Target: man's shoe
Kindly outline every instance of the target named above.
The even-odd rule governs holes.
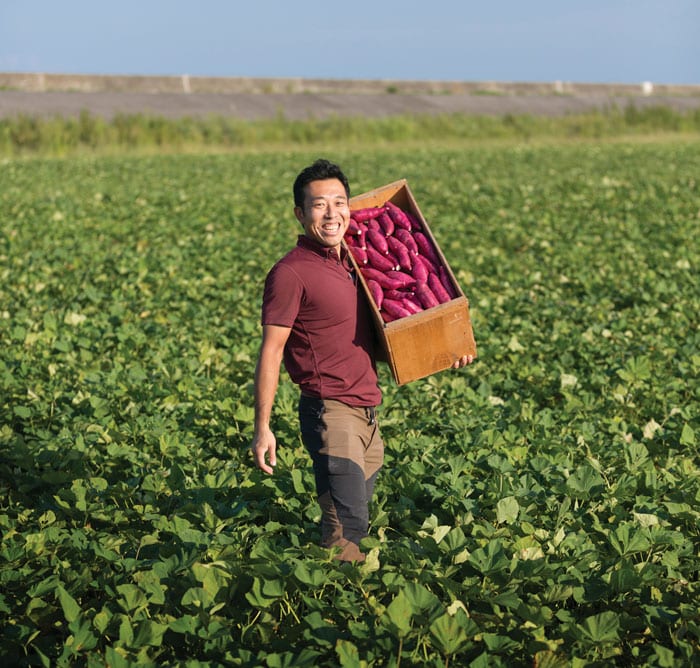
[[[365,554],[361,552],[357,544],[354,543],[345,539],[342,539],[336,543],[334,547],[342,547],[341,551],[334,557],[337,560],[345,562],[355,562],[360,563],[364,562],[366,558]]]

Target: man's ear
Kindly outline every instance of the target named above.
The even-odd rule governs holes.
[[[304,217],[303,209],[299,206],[295,206],[294,209],[294,213],[298,221],[303,225],[303,215]]]

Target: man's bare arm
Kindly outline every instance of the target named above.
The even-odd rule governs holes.
[[[251,447],[256,465],[266,473],[271,474],[276,463],[276,439],[270,428],[270,422],[274,400],[279,380],[280,367],[282,362],[284,348],[292,328],[270,325],[264,325],[263,330],[263,335],[261,347],[255,373],[255,415],[254,434]]]

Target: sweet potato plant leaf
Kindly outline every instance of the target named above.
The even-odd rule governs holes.
[[[632,592],[641,585],[642,579],[635,569],[633,569],[630,565],[626,564],[617,570],[613,571],[610,577],[610,586],[612,591],[616,593],[623,593]]]
[[[619,615],[611,611],[606,611],[586,618],[581,624],[577,625],[579,636],[582,640],[597,644],[604,643],[617,642],[619,638],[620,622]]]
[[[129,647],[133,647],[134,641],[134,633],[131,621],[126,615],[122,615],[119,627],[119,642],[124,646]]]
[[[687,422],[683,427],[680,438],[680,443],[682,446],[691,447],[695,446],[696,442],[695,432],[690,426]]]
[[[9,614],[11,611],[11,609],[7,602],[7,600],[4,595],[0,592],[0,612],[5,614]]]
[[[634,520],[642,527],[646,528],[660,525],[660,520],[658,515],[651,513],[642,513],[634,512],[633,515]]]
[[[299,469],[291,469],[291,475],[293,486],[295,493],[300,494],[304,494],[306,490],[303,481],[303,472]]]
[[[245,594],[247,599],[255,608],[267,608],[284,595],[284,586],[280,581],[275,579],[271,580],[265,580],[255,577],[250,591]]]
[[[643,467],[649,460],[649,451],[645,445],[636,441],[626,444],[624,449],[629,470],[634,472]]]
[[[496,605],[506,607],[514,610],[519,608],[521,606],[523,601],[516,591],[504,591],[489,599],[490,602]]]
[[[76,600],[65,590],[63,586],[59,585],[56,589],[63,613],[65,618],[69,623],[78,619],[82,611]]]
[[[92,649],[97,645],[97,639],[92,630],[92,624],[88,619],[82,618],[78,618],[69,624],[69,628],[73,635],[70,644],[71,650],[76,653]]]
[[[677,665],[675,654],[673,650],[657,643],[654,643],[654,651],[658,666],[661,668],[672,668]]]
[[[224,587],[232,576],[222,568],[220,564],[212,563],[204,564],[198,563],[192,565],[192,570],[193,574],[198,581],[202,583],[202,587],[208,592],[212,599],[216,597],[219,591]]]
[[[160,623],[150,619],[140,620],[137,626],[134,641],[134,646],[139,648],[145,645],[157,647],[161,645],[164,633],[168,629],[168,625]]]
[[[105,650],[105,664],[111,668],[130,668],[133,664],[129,659],[122,655],[123,650],[115,647],[108,646]]]
[[[126,584],[117,586],[117,590],[121,596],[117,601],[126,613],[132,613],[140,608],[144,608],[148,606],[148,601],[143,591],[138,586],[130,584]]]
[[[190,587],[182,597],[181,602],[182,605],[187,606],[191,605],[204,610],[210,608],[214,601],[213,596],[203,587]],[[267,600],[261,597],[260,600]]]
[[[700,521],[700,512],[694,509],[690,504],[669,501],[662,504],[667,510],[669,514],[689,520]]]
[[[328,579],[323,569],[318,565],[311,562],[307,562],[299,561],[294,568],[294,575],[301,584],[307,587],[318,588]]]
[[[440,603],[440,599],[423,585],[415,582],[409,582],[404,587],[403,592],[411,607],[415,614],[428,612],[436,608]]]
[[[113,616],[113,615],[108,609],[104,608],[95,615],[92,621],[93,625],[97,631],[101,634],[103,634],[108,626]]]
[[[61,587],[59,578],[55,575],[50,575],[50,576],[37,582],[37,583],[28,590],[28,594],[33,597],[41,597],[50,592],[57,591]]]
[[[632,358],[627,361],[623,369],[616,371],[619,377],[626,382],[633,385],[648,380],[651,376],[651,361],[649,357],[638,356]]]
[[[600,492],[604,487],[604,481],[602,477],[593,467],[588,464],[584,464],[576,469],[576,470],[567,480],[567,487],[575,498],[582,499],[588,499]]]
[[[188,614],[171,621],[168,626],[169,629],[176,633],[185,634],[192,634],[196,633],[201,624],[201,621],[199,615],[192,615]]]
[[[366,668],[368,664],[365,660],[361,660],[359,656],[359,652],[355,644],[348,640],[339,639],[334,649],[338,657],[340,668]]]
[[[323,646],[328,647],[334,646],[341,633],[334,623],[329,620],[324,618],[319,611],[315,611],[304,617],[302,621],[306,627],[303,634],[307,640],[313,640]]]
[[[388,620],[390,627],[394,629],[398,637],[405,637],[410,631],[413,612],[412,606],[402,590],[399,592],[387,607],[383,616]]]
[[[372,548],[366,553],[366,557],[364,562],[360,566],[361,571],[366,574],[378,571],[381,567],[381,563],[379,555],[379,548]]]
[[[519,511],[519,507],[516,497],[511,496],[498,500],[496,508],[497,516],[497,520],[499,524],[505,523],[510,524],[516,521]]]
[[[515,649],[519,644],[514,640],[505,635],[493,633],[484,633],[482,636],[485,644],[490,652],[500,653]]]
[[[438,617],[429,627],[430,633],[437,646],[445,655],[450,656],[461,649],[472,637],[478,633],[478,626],[470,619],[469,619],[463,610],[460,609],[453,615],[446,613]]]
[[[441,547],[449,551],[449,553],[453,553],[464,548],[467,543],[467,540],[461,527],[454,527],[447,533],[441,543],[440,542]]]
[[[471,553],[468,561],[473,566],[481,573],[486,575],[505,570],[508,566],[510,562],[504,551],[500,539],[490,540],[484,548],[478,548]]]
[[[653,438],[657,433],[663,431],[663,427],[652,418],[644,426],[643,431],[643,435],[644,439],[648,440]]]
[[[317,665],[320,652],[304,647],[301,651],[293,650],[286,652],[280,652],[270,653],[265,656],[265,663],[268,668],[299,668],[302,666],[312,666]]]
[[[647,551],[650,546],[650,542],[644,531],[641,527],[631,524],[622,524],[609,534],[608,538],[611,544],[618,553],[622,556]]]
[[[25,419],[29,419],[32,415],[32,411],[31,407],[27,406],[15,406],[13,409],[14,414],[18,417]]]
[[[559,653],[549,650],[544,650],[535,653],[533,664],[539,668],[569,668],[571,664],[568,658],[563,652]]]

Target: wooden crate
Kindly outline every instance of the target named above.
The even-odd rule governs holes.
[[[370,294],[369,290],[357,264],[351,256],[372,311],[373,319],[383,350],[384,356],[398,385],[402,385],[449,368],[464,355],[476,355],[477,351],[469,313],[469,304],[419,208],[406,180],[402,179],[351,198],[350,203],[351,210],[383,205],[388,199],[405,211],[409,211],[420,220],[424,233],[433,243],[458,295],[450,301],[416,314],[385,323]]]

